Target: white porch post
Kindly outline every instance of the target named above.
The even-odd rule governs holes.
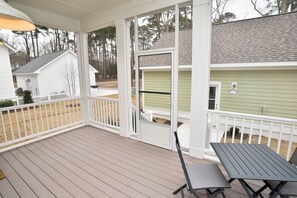
[[[81,103],[81,109],[83,120],[85,120],[86,124],[89,125],[90,123],[90,116],[89,111],[90,113],[88,102],[88,96],[90,96],[90,87],[89,70],[88,49],[87,33],[85,32],[79,32],[75,35],[77,36],[78,45],[77,50],[78,48],[78,72],[79,76],[80,92],[81,98],[82,96]]]
[[[194,157],[203,158],[204,154],[206,132],[207,130],[207,117],[208,101],[209,87],[210,65],[210,56],[211,34],[211,0],[193,0],[193,29],[192,36],[193,34],[192,47],[192,81],[191,94],[192,92],[191,101],[191,120],[190,143],[189,154]]]
[[[129,43],[130,35],[130,25],[129,21],[125,21],[124,19],[120,19],[115,22],[116,27],[116,31],[117,53],[117,65],[118,85],[119,107],[120,126],[120,130],[119,132],[121,136],[129,136],[131,127],[131,122],[132,117],[131,108],[131,91],[130,87],[131,81],[130,56],[130,41]]]

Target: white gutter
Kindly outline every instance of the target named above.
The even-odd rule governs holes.
[[[211,70],[213,71],[226,70],[292,70],[297,69],[297,62],[260,62],[256,63],[239,63],[219,64],[211,64]],[[158,66],[144,66],[140,68],[143,70],[159,70],[157,71],[164,70],[168,70],[172,67],[168,65],[160,66],[162,65]],[[180,64],[179,69],[184,70],[190,70],[192,67],[192,65],[181,65]]]

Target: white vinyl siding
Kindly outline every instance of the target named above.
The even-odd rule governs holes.
[[[18,87],[20,87],[24,90],[30,90],[32,94],[33,96],[34,94],[34,96],[39,94],[39,89],[37,75],[33,74],[33,75],[26,74],[28,75],[18,75],[16,76],[17,82]],[[29,79],[30,81],[30,85],[29,89],[28,89],[26,81]]]
[[[69,51],[61,56],[38,71],[40,73],[32,74],[26,74],[16,75],[18,87],[22,87],[25,91],[26,87],[26,79],[30,79],[31,82],[32,92],[33,95],[44,95],[64,92],[69,93],[69,91],[66,74],[66,68],[65,70],[66,65],[73,65],[72,69],[68,70],[68,74],[74,71],[75,86],[76,96],[80,96],[79,78],[78,74],[77,61],[77,57],[73,53]],[[90,78],[90,84],[95,86],[95,70],[91,66],[89,70]],[[70,80],[70,85],[73,82]]]
[[[14,88],[10,62],[8,50],[6,46],[2,45],[0,45],[0,100],[3,99],[11,98],[15,97],[15,92]]]

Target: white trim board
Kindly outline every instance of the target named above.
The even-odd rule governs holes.
[[[289,69],[287,70],[293,69],[297,69],[297,61],[291,62],[265,62],[247,63],[237,63],[219,64],[211,64],[211,70],[282,70]]]
[[[220,64],[211,64],[211,70],[213,71],[228,70],[293,70],[297,69],[297,61],[295,62],[268,62],[248,63],[240,63]],[[143,70],[152,70],[150,71],[156,70],[161,71],[161,70],[165,71],[170,69],[170,66],[164,65],[165,66],[157,65],[155,66],[144,66],[140,68]],[[192,69],[192,65],[180,65],[178,70],[190,70]]]

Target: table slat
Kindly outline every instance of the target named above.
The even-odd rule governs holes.
[[[261,144],[242,144],[220,143],[211,143],[212,146],[218,157],[225,168],[230,178],[237,179],[267,180],[286,181],[297,182],[297,168],[288,162],[265,145]]]

